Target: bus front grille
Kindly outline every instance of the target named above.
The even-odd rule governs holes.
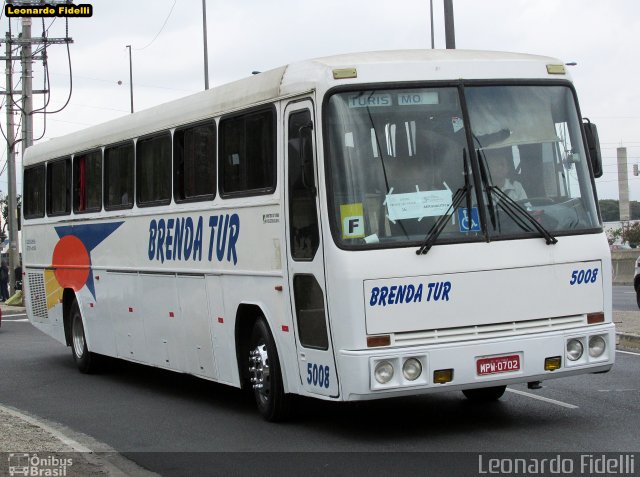
[[[515,336],[526,334],[540,333],[554,330],[566,330],[587,325],[587,315],[582,315],[556,317],[523,321],[519,321],[462,327],[425,330],[412,332],[402,332],[394,334],[394,344],[399,345],[417,345],[446,343]]]

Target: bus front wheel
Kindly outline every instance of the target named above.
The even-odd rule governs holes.
[[[258,409],[265,420],[274,422],[284,420],[288,413],[288,398],[284,391],[281,369],[274,340],[265,319],[261,316],[254,325],[249,344],[248,368],[251,386]]]
[[[96,371],[97,365],[97,357],[88,350],[84,329],[82,318],[78,304],[74,299],[70,310],[71,334],[71,347],[74,360],[78,368],[82,373],[89,374]]]
[[[466,398],[472,401],[477,402],[487,402],[494,401],[500,399],[506,390],[506,386],[496,386],[494,387],[490,387],[471,389],[464,390],[462,391]]]

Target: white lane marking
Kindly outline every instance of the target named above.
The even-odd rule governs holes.
[[[4,323],[15,322],[29,322],[29,320],[25,318],[23,319],[9,319],[5,318],[1,321]]]
[[[4,314],[2,315],[4,319],[7,319],[11,317],[15,317],[22,316],[26,317],[28,315],[25,313],[7,313],[9,314]]]
[[[626,354],[640,356],[640,353],[633,352],[620,350],[616,350],[616,352],[624,354]]]
[[[26,422],[42,429],[49,433],[62,442],[73,449],[77,452],[86,453],[90,453],[94,451],[86,447],[77,441],[63,434],[54,428],[35,418],[22,413],[12,408],[4,406],[0,404],[0,410]]]
[[[598,392],[634,392],[638,390],[634,389],[612,389],[606,390],[598,390]]]
[[[571,409],[577,409],[578,406],[560,401],[529,393],[515,389],[507,388],[507,391],[528,397],[546,402],[547,402]]]

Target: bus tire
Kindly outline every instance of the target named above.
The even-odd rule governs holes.
[[[281,369],[274,340],[264,317],[260,317],[256,322],[253,328],[249,344],[248,367],[250,382],[258,410],[264,419],[271,422],[275,422],[285,420],[289,413],[288,397],[284,392]]]
[[[96,373],[98,366],[98,357],[93,353],[88,350],[82,317],[77,300],[74,299],[70,309],[71,337],[71,347],[74,360],[80,372],[87,374]]]
[[[495,401],[501,398],[506,390],[506,386],[496,386],[494,387],[490,387],[471,389],[464,390],[462,391],[465,397],[470,400],[476,402],[486,402]]]

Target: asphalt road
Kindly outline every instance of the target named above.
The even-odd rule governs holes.
[[[636,293],[633,286],[613,286],[613,309],[617,311],[638,311],[638,306],[637,302]]]
[[[524,385],[511,388],[499,402],[477,406],[465,400],[460,392],[355,404],[298,399],[293,422],[277,425],[264,422],[255,411],[253,403],[238,390],[173,373],[116,361],[108,372],[97,375],[81,375],[76,369],[69,350],[18,317],[4,317],[0,335],[0,402],[63,425],[104,442],[142,466],[163,475],[241,475],[257,466],[265,470],[276,461],[278,471],[286,475],[298,469],[297,459],[313,459],[317,475],[341,473],[360,476],[365,461],[376,476],[397,469],[397,463],[420,470],[419,454],[388,454],[399,452],[509,452],[603,452],[640,451],[640,354],[617,353],[617,363],[611,373],[547,381],[541,391],[528,391]],[[463,454],[452,463],[458,465],[474,456]],[[464,474],[445,467],[442,475]]]

